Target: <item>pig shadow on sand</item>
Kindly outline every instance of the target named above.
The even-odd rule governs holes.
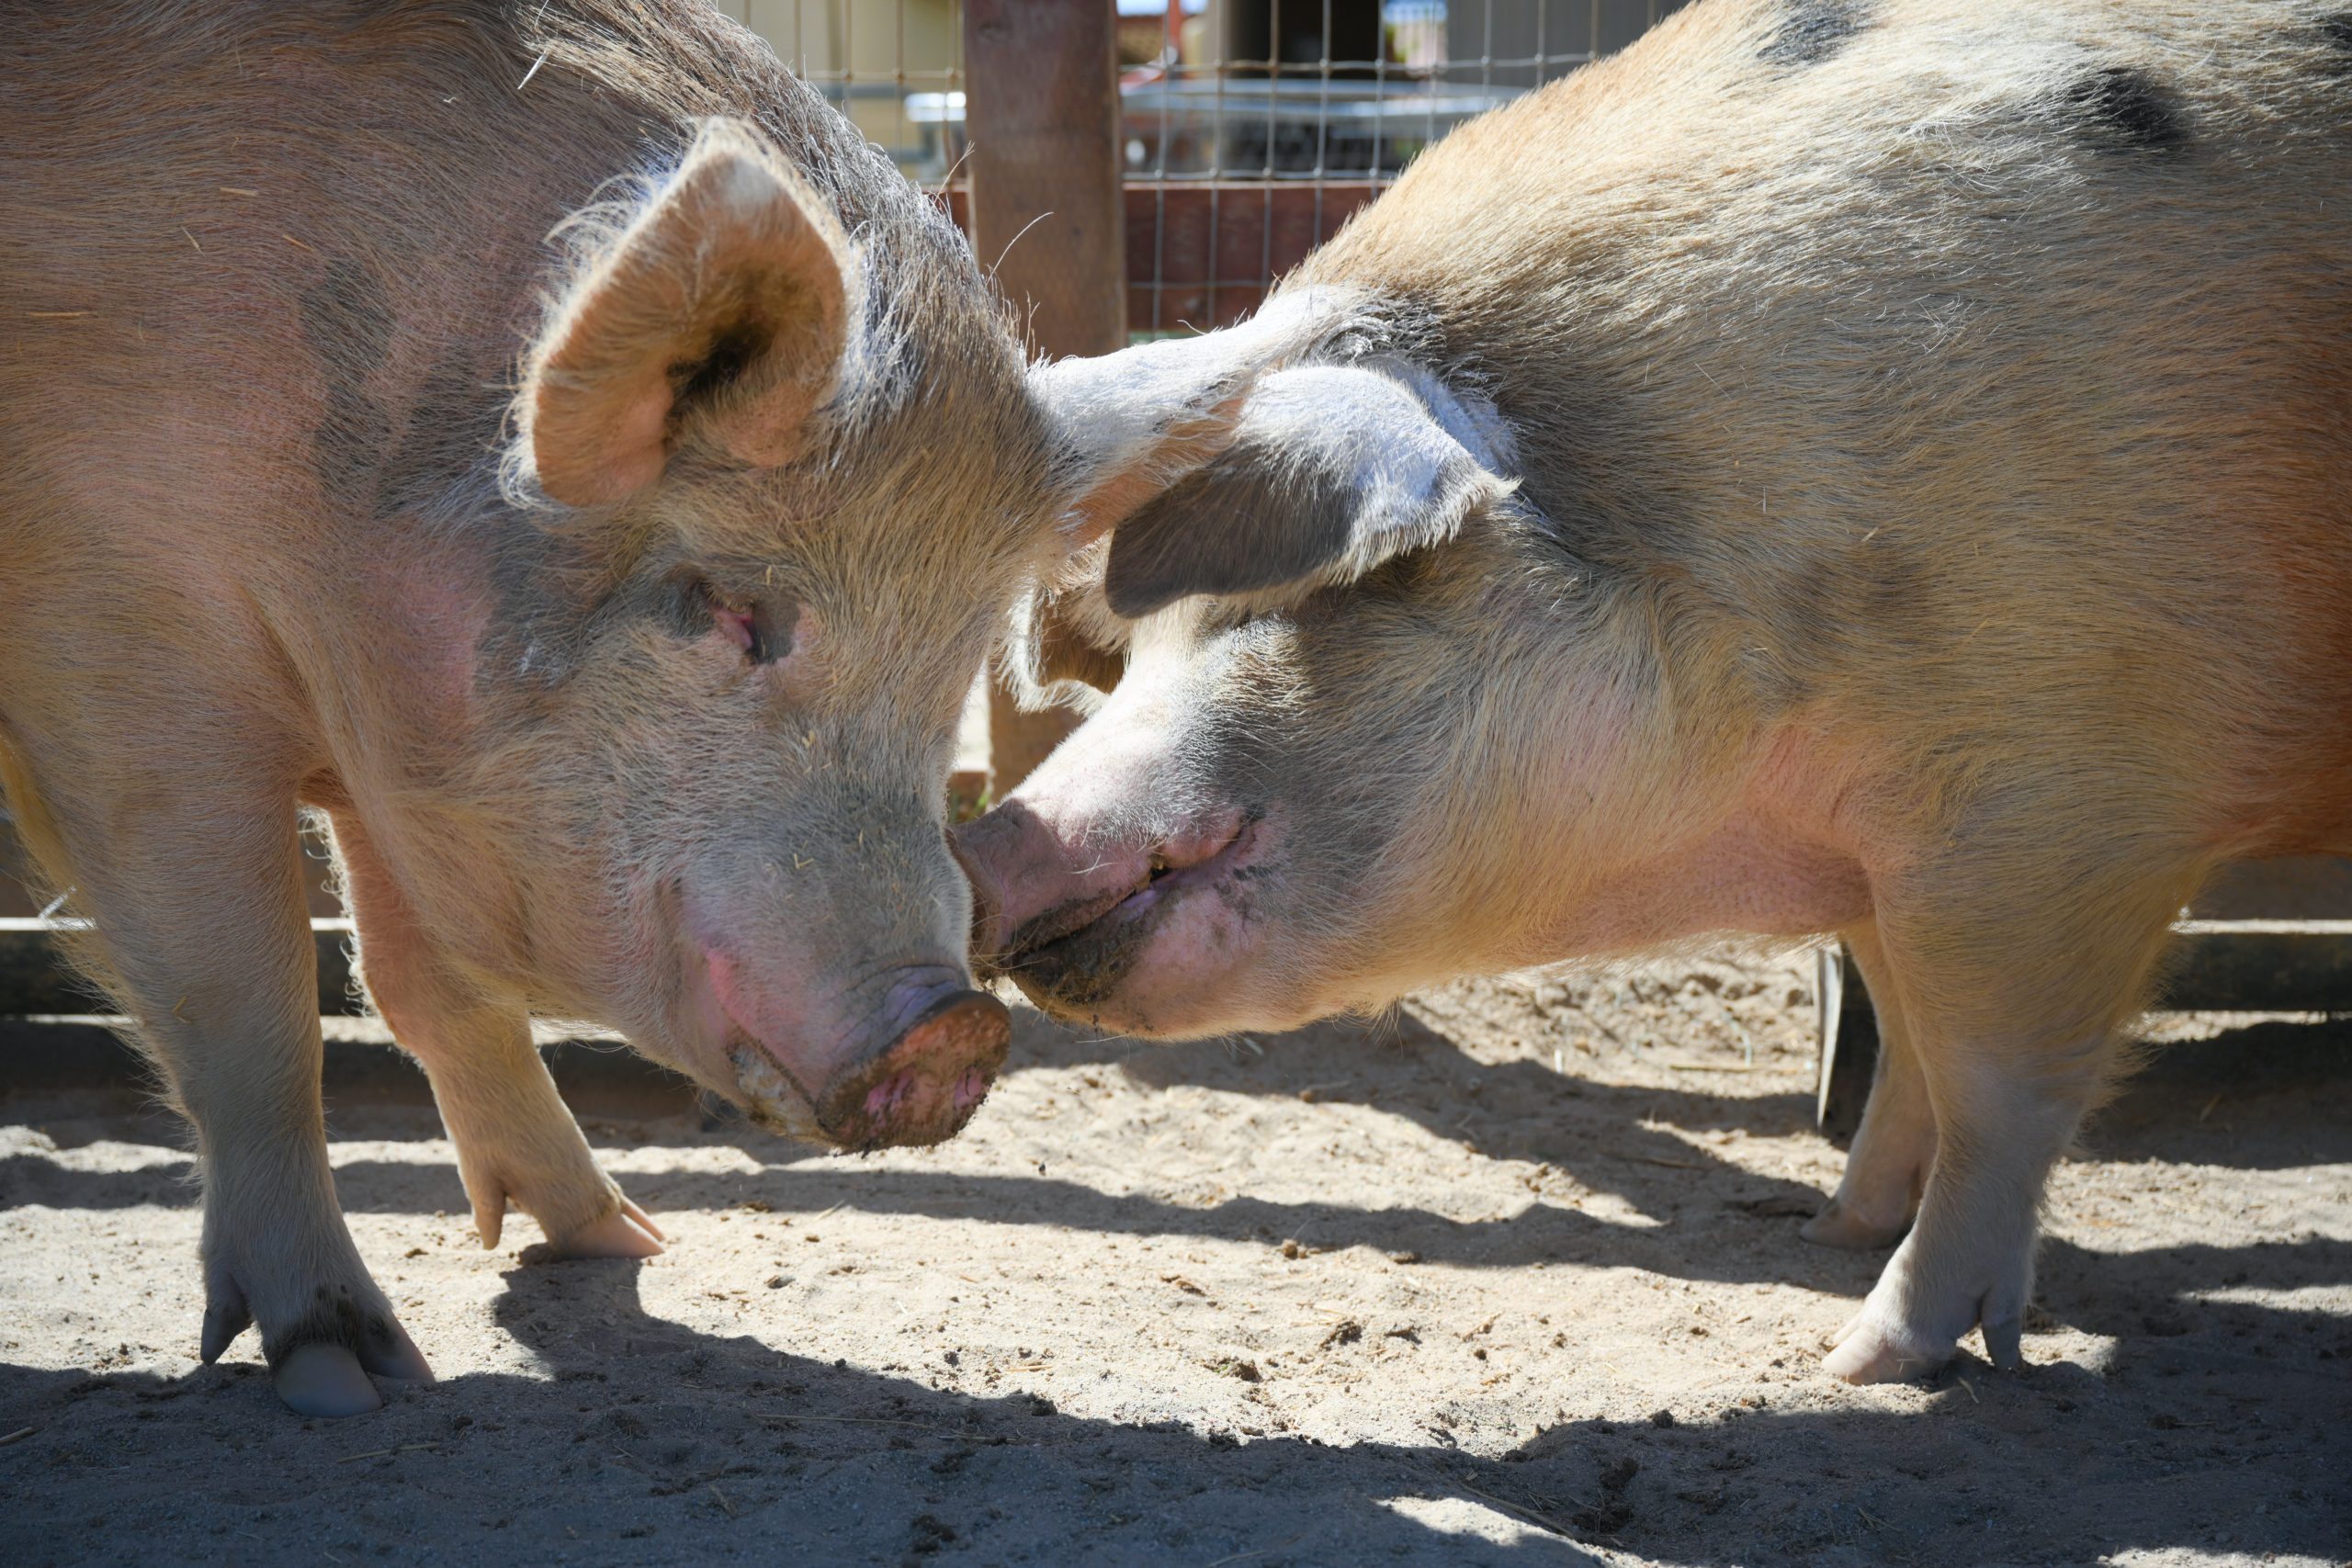
[[[1188,1237],[1332,1250],[1356,1247],[1435,1264],[1506,1269],[1538,1262],[1630,1268],[1680,1280],[1793,1284],[1860,1299],[1886,1257],[1804,1245],[1796,1231],[1823,1198],[1817,1187],[1746,1168],[1663,1128],[1782,1136],[1809,1126],[1808,1094],[1736,1096],[1568,1077],[1532,1059],[1482,1064],[1409,1015],[1369,1026],[1323,1025],[1264,1042],[1158,1045],[1063,1030],[1022,1009],[1012,1067],[1107,1066],[1150,1090],[1182,1084],[1235,1093],[1373,1105],[1490,1157],[1550,1164],[1587,1191],[1616,1197],[1646,1223],[1632,1226],[1532,1197],[1514,1213],[1464,1220],[1422,1207],[1272,1199],[1243,1190],[1206,1206],[1100,1188],[1030,1168],[984,1173],[880,1167],[812,1154],[736,1122],[688,1136],[729,1143],[762,1168],[751,1173],[674,1171],[629,1179],[630,1194],[657,1212],[722,1208],[755,1200],[788,1214],[841,1206],[866,1213],[1058,1227],[1113,1235]],[[2293,1127],[2294,1164],[2352,1162],[2352,1025],[2263,1024],[2161,1050],[2086,1133],[2085,1145],[2106,1157],[2264,1167],[2282,1160],[2233,1134],[2240,1116]],[[2147,1268],[2118,1260],[2161,1256],[2202,1261],[2177,1270],[2185,1287],[2291,1288],[2352,1282],[2344,1247],[2318,1239],[2116,1255],[2053,1240],[2045,1245],[2040,1295],[2071,1323],[2118,1335],[2178,1320],[2136,1276],[2113,1314],[2092,1310],[2101,1281]],[[0,1157],[0,1210],[28,1203],[100,1209],[185,1202],[193,1163],[177,1161],[128,1171],[76,1172],[20,1155]],[[337,1179],[346,1212],[412,1212],[415,1201],[403,1190],[417,1167],[341,1163]],[[682,1118],[628,1119],[628,1129],[583,1113],[593,1141],[612,1149],[661,1144]],[[432,1135],[438,1127],[411,1115],[362,1123],[367,1137]],[[2087,1291],[2084,1312],[2055,1301],[2077,1258]],[[173,1121],[157,1115],[155,1142],[185,1144]],[[462,1213],[463,1190],[447,1167],[447,1207]],[[421,1077],[403,1066],[414,1105],[429,1104]]]
[[[1908,1410],[1800,1382],[1705,1416],[1630,1421],[1529,1406],[1520,1441],[1463,1443],[1439,1409],[1383,1422],[1419,1439],[1340,1442],[1063,1412],[1035,1395],[943,1390],[909,1367],[825,1359],[750,1336],[707,1332],[647,1310],[636,1265],[593,1262],[505,1268],[489,1317],[528,1365],[392,1390],[384,1413],[347,1424],[307,1424],[284,1414],[250,1361],[166,1377],[17,1365],[6,1348],[24,1303],[0,1314],[0,1440],[1,1517],[8,1561],[671,1562],[723,1557],[860,1563],[1572,1563],[1623,1552],[1659,1563],[2091,1562],[2131,1551],[2335,1556],[2352,1535],[2352,1441],[2342,1433],[2352,1332],[2316,1298],[2352,1283],[2352,1243],[2313,1234],[2293,1239],[2108,1251],[2058,1239],[2042,1249],[2041,1298],[2055,1319],[2114,1342],[2098,1367],[2056,1361],[2008,1377],[1965,1355]],[[1249,1048],[1096,1042],[1025,1021],[1014,1066],[1111,1067],[1148,1084],[1373,1105],[1492,1156],[1549,1162],[1657,1224],[1616,1225],[1546,1201],[1488,1220],[1238,1192],[1208,1206],[1100,1189],[1024,1166],[984,1174],[830,1160],[671,1111],[624,1129],[586,1118],[608,1147],[719,1143],[743,1151],[749,1169],[640,1173],[628,1183],[654,1210],[895,1214],[1255,1246],[1276,1271],[1284,1240],[1481,1269],[1551,1259],[1706,1281],[1794,1282],[1859,1297],[1884,1259],[1806,1247],[1793,1232],[1811,1186],[1756,1176],[1661,1128],[1778,1135],[1804,1125],[1802,1095],[1725,1096],[1565,1079],[1536,1062],[1480,1063],[1411,1020],[1385,1037],[1328,1028]],[[2092,1131],[2092,1145],[2114,1156],[2267,1166],[2346,1158],[2344,1034],[2259,1028],[2165,1051]],[[29,1153],[0,1159],[0,1225],[36,1223],[40,1210],[118,1211],[189,1201],[185,1161],[93,1171]],[[454,1168],[365,1158],[337,1167],[342,1202],[356,1214],[463,1212]],[[337,1119],[367,1138],[432,1136],[429,1115],[353,1107]],[[2288,1129],[2285,1156],[2231,1152],[2233,1123]],[[134,1137],[172,1147],[167,1122],[137,1121]],[[92,1324],[88,1359],[103,1366],[113,1339]],[[1363,1383],[1380,1386],[1366,1336]]]
[[[0,1367],[0,1408],[28,1438],[0,1450],[0,1480],[16,1562],[475,1561],[590,1563],[753,1559],[896,1563],[1557,1563],[1595,1561],[1593,1546],[1669,1563],[2075,1561],[2224,1540],[2246,1553],[2335,1551],[2352,1491],[2322,1446],[2281,1450],[2276,1428],[2210,1418],[2228,1404],[2184,1388],[2180,1418],[2117,1428],[2117,1379],[2160,1380],[2175,1374],[2163,1340],[2101,1375],[2062,1364],[2013,1379],[1963,1367],[1923,1411],[1747,1409],[1704,1422],[1558,1419],[1491,1458],[1465,1452],[1432,1420],[1427,1443],[1329,1443],[1070,1416],[1032,1394],[971,1395],[662,1321],[641,1305],[635,1265],[597,1262],[510,1269],[492,1313],[537,1362],[532,1374],[477,1373],[397,1390],[380,1416],[342,1424],[302,1423],[280,1412],[251,1364],[209,1368],[181,1380]],[[2038,1451],[2043,1496],[2030,1499],[1971,1482],[2021,1441]],[[2208,1476],[2201,1501],[2183,1471]]]

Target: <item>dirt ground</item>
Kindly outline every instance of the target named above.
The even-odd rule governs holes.
[[[416,1094],[342,1094],[332,1106],[339,1185],[362,1249],[439,1373],[367,1418],[311,1424],[277,1405],[249,1335],[219,1368],[198,1368],[197,1224],[182,1134],[126,1094],[17,1092],[0,1110],[0,1557],[10,1562],[659,1562],[740,1559],[879,1563],[2166,1563],[2345,1561],[2352,1540],[2352,1028],[2264,1022],[2166,1049],[2054,1177],[2030,1372],[1998,1375],[1971,1354],[1929,1386],[1848,1390],[1817,1373],[1818,1346],[1866,1290],[1883,1258],[1814,1249],[1795,1235],[1842,1157],[1811,1131],[1810,962],[1687,964],[1618,979],[1467,984],[1420,999],[1380,1025],[1175,1048],[1091,1038],[1023,1014],[1012,1071],[966,1136],[936,1151],[819,1157],[661,1097],[593,1103],[585,1119],[609,1166],[671,1232],[671,1250],[648,1264],[522,1262],[527,1220],[494,1255],[475,1246],[449,1148]]]

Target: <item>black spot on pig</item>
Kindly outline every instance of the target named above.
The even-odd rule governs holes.
[[[398,1337],[390,1319],[382,1312],[360,1306],[347,1286],[315,1287],[312,1304],[296,1323],[266,1339],[263,1348],[267,1364],[277,1368],[292,1350],[310,1344],[338,1345],[366,1360],[386,1359],[397,1351]]]
[[[1831,58],[1869,24],[1868,8],[1857,0],[1790,0],[1780,26],[1760,50],[1758,57],[1770,65],[1812,66]]]
[[[2330,52],[2329,68],[2334,74],[2352,76],[2352,10],[2323,17],[2318,24],[2321,36]]]
[[[2186,148],[2191,139],[2186,120],[2171,96],[2145,76],[2127,67],[2107,67],[2080,79],[2064,91],[2066,107],[2082,120],[2096,144],[2108,152],[2174,154]]]
[[[323,279],[302,294],[300,311],[302,330],[318,360],[326,392],[324,411],[313,433],[313,463],[324,497],[337,509],[369,511],[376,471],[390,443],[390,423],[383,409],[367,388],[367,378],[384,364],[394,323],[379,281],[369,269],[345,257],[330,261]]]
[[[500,437],[511,392],[496,373],[470,355],[453,355],[434,367],[418,389],[405,427],[379,468],[372,508],[379,520],[412,518],[427,523],[459,523],[503,503],[497,493]]]

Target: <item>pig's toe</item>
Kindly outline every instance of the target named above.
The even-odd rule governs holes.
[[[527,1250],[531,1259],[592,1258],[643,1258],[660,1253],[662,1233],[637,1204],[628,1200],[582,1147],[576,1159],[551,1159],[537,1163],[474,1161],[465,1174],[478,1235],[486,1248],[495,1248],[502,1236],[504,1213],[511,1202],[537,1219],[547,1241]]]
[[[274,1386],[283,1403],[295,1413],[309,1416],[337,1418],[365,1414],[381,1407],[382,1400],[353,1350],[337,1344],[313,1343],[299,1346],[287,1353],[273,1371]]]
[[[216,1361],[240,1334],[253,1323],[252,1314],[242,1289],[225,1270],[215,1269],[208,1271],[208,1303],[201,1327],[199,1358],[206,1365]]]
[[[552,1258],[565,1259],[608,1258],[639,1259],[662,1253],[661,1233],[635,1204],[623,1199],[622,1206],[561,1236],[549,1238],[548,1252]]]
[[[1847,1324],[1823,1365],[1832,1377],[1855,1384],[1905,1381],[1928,1376],[1943,1365],[1953,1355],[1953,1339],[1920,1333],[1898,1322],[1887,1321],[1868,1306]]]
[[[478,1238],[485,1250],[495,1250],[502,1237],[503,1218],[509,1198],[503,1183],[492,1179],[469,1180],[466,1183]]]
[[[311,1290],[312,1307],[290,1325],[274,1331],[265,1316],[265,1346],[277,1392],[288,1407],[305,1416],[335,1417],[361,1414],[379,1407],[382,1401],[368,1376],[428,1382],[435,1381],[428,1363],[373,1283],[363,1278],[356,1283],[321,1284]]]
[[[2030,1294],[2030,1275],[2016,1275],[1999,1281],[1979,1303],[1976,1314],[1988,1361],[2001,1370],[2021,1370],[2024,1366],[2021,1340],[2025,1311]]]
[[[357,1353],[365,1370],[381,1377],[430,1383],[435,1381],[428,1362],[407,1332],[387,1310],[380,1322],[370,1322],[359,1340]]]
[[[2022,1369],[2025,1365],[2022,1355],[2022,1314],[2015,1316],[1997,1319],[1988,1314],[1980,1326],[1989,1361],[1997,1368],[2012,1371]]]
[[[1910,1224],[1907,1218],[1894,1221],[1872,1217],[1848,1207],[1834,1197],[1818,1213],[1800,1228],[1801,1238],[1817,1245],[1852,1250],[1871,1250],[1893,1246],[1901,1239]]]

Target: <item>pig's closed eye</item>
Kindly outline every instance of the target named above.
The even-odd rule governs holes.
[[[781,615],[764,601],[740,603],[730,600],[707,581],[695,578],[682,585],[682,602],[678,617],[680,630],[689,637],[702,637],[716,631],[732,642],[752,663],[769,664],[790,655],[795,617],[788,610]]]
[[[762,643],[755,611],[714,604],[713,618],[718,627],[728,636],[754,661],[763,661]]]

